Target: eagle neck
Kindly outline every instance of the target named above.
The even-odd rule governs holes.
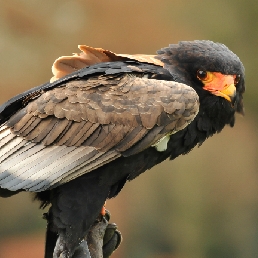
[[[218,108],[221,104],[215,102],[213,105],[209,106],[205,103],[201,103],[199,112],[193,121],[184,129],[171,136],[170,140],[168,144],[168,151],[170,151],[170,159],[174,159],[180,155],[188,154],[195,146],[200,146],[206,139],[215,134],[218,133],[228,124],[233,127],[234,123],[234,113],[233,109],[228,109],[226,106],[225,109],[220,109]],[[223,104],[227,106],[223,99]]]

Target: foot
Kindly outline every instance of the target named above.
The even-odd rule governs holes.
[[[105,210],[105,216],[100,216],[96,223],[91,227],[90,231],[87,236],[87,240],[91,255],[95,258],[102,257],[102,256],[98,256],[100,251],[104,258],[109,258],[113,252],[117,249],[120,244],[122,240],[122,238],[121,234],[117,229],[117,225],[114,223],[107,224],[110,219],[110,215],[109,211]]]
[[[105,258],[109,258],[113,252],[117,249],[120,244],[122,240],[121,233],[117,229],[117,224],[113,223],[108,224],[110,219],[110,215],[109,211],[105,210],[105,216],[100,215],[99,217],[91,227],[85,239],[80,244],[76,249],[74,255],[69,254],[65,241],[61,235],[56,235],[57,240],[56,240],[55,248],[53,247],[52,252],[53,256],[49,255],[51,252],[51,250],[48,250],[48,254],[45,254],[45,257],[62,258],[97,258],[101,257]],[[49,249],[48,246],[52,242],[47,240],[46,250]],[[49,216],[45,215],[45,219],[49,222]],[[51,231],[52,227],[48,227],[48,231]]]

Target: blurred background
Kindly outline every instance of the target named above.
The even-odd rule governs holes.
[[[207,39],[224,43],[240,57],[245,66],[247,91],[244,98],[246,111],[245,117],[238,116],[234,129],[227,128],[187,155],[178,158],[172,162],[167,161],[142,175],[127,185],[116,199],[108,201],[107,206],[112,215],[112,222],[116,222],[123,235],[124,240],[120,248],[112,257],[135,258],[251,258],[258,257],[258,166],[257,156],[258,140],[257,128],[258,116],[257,96],[258,90],[256,79],[258,63],[258,0],[205,0],[179,0],[143,0],[139,1],[133,0],[83,0],[12,0],[6,1],[0,0],[0,103],[4,102],[15,95],[49,80],[53,61],[59,56],[79,52],[76,45],[83,44],[95,47],[101,47],[117,53],[136,53],[153,54],[160,48],[182,40]],[[42,218],[43,211],[38,210],[38,203],[33,202],[30,193],[23,193],[8,199],[0,199],[0,258],[38,258],[43,257],[45,222]]]

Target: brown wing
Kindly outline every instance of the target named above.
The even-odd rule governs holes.
[[[51,78],[50,83],[65,76],[75,71],[83,68],[88,66],[103,62],[107,62],[122,61],[130,59],[130,60],[134,60],[153,64],[158,65],[163,67],[164,63],[161,61],[155,58],[155,55],[147,55],[137,54],[133,55],[127,54],[116,54],[108,50],[105,50],[101,48],[95,48],[84,45],[80,45],[78,46],[81,51],[82,52],[78,54],[76,53],[71,56],[62,56],[55,60],[52,67],[52,71],[54,76]]]
[[[0,186],[12,190],[25,189],[31,191],[42,191],[68,181],[92,170],[123,155],[125,156],[134,154],[153,145],[165,136],[182,129],[193,120],[198,111],[198,97],[194,90],[186,85],[174,82],[160,81],[126,75],[122,77],[112,75],[95,77],[85,81],[72,81],[67,83],[62,87],[56,88],[45,93],[18,112],[1,129],[0,136],[1,140],[0,153]]]
[[[156,65],[163,67],[164,65],[165,64],[161,61],[157,59],[156,60],[156,55],[152,55],[136,54],[132,55],[128,54],[117,54],[118,57],[124,57],[132,60],[136,60],[136,61],[148,63]]]

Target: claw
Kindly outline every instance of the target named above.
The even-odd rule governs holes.
[[[122,242],[122,238],[121,234],[117,229],[117,225],[113,223],[112,224],[108,224],[108,226],[107,226],[103,240],[103,258],[109,258],[112,253],[116,250],[121,243]]]
[[[107,210],[105,210],[105,213],[104,218],[109,222],[111,215],[109,211]]]

